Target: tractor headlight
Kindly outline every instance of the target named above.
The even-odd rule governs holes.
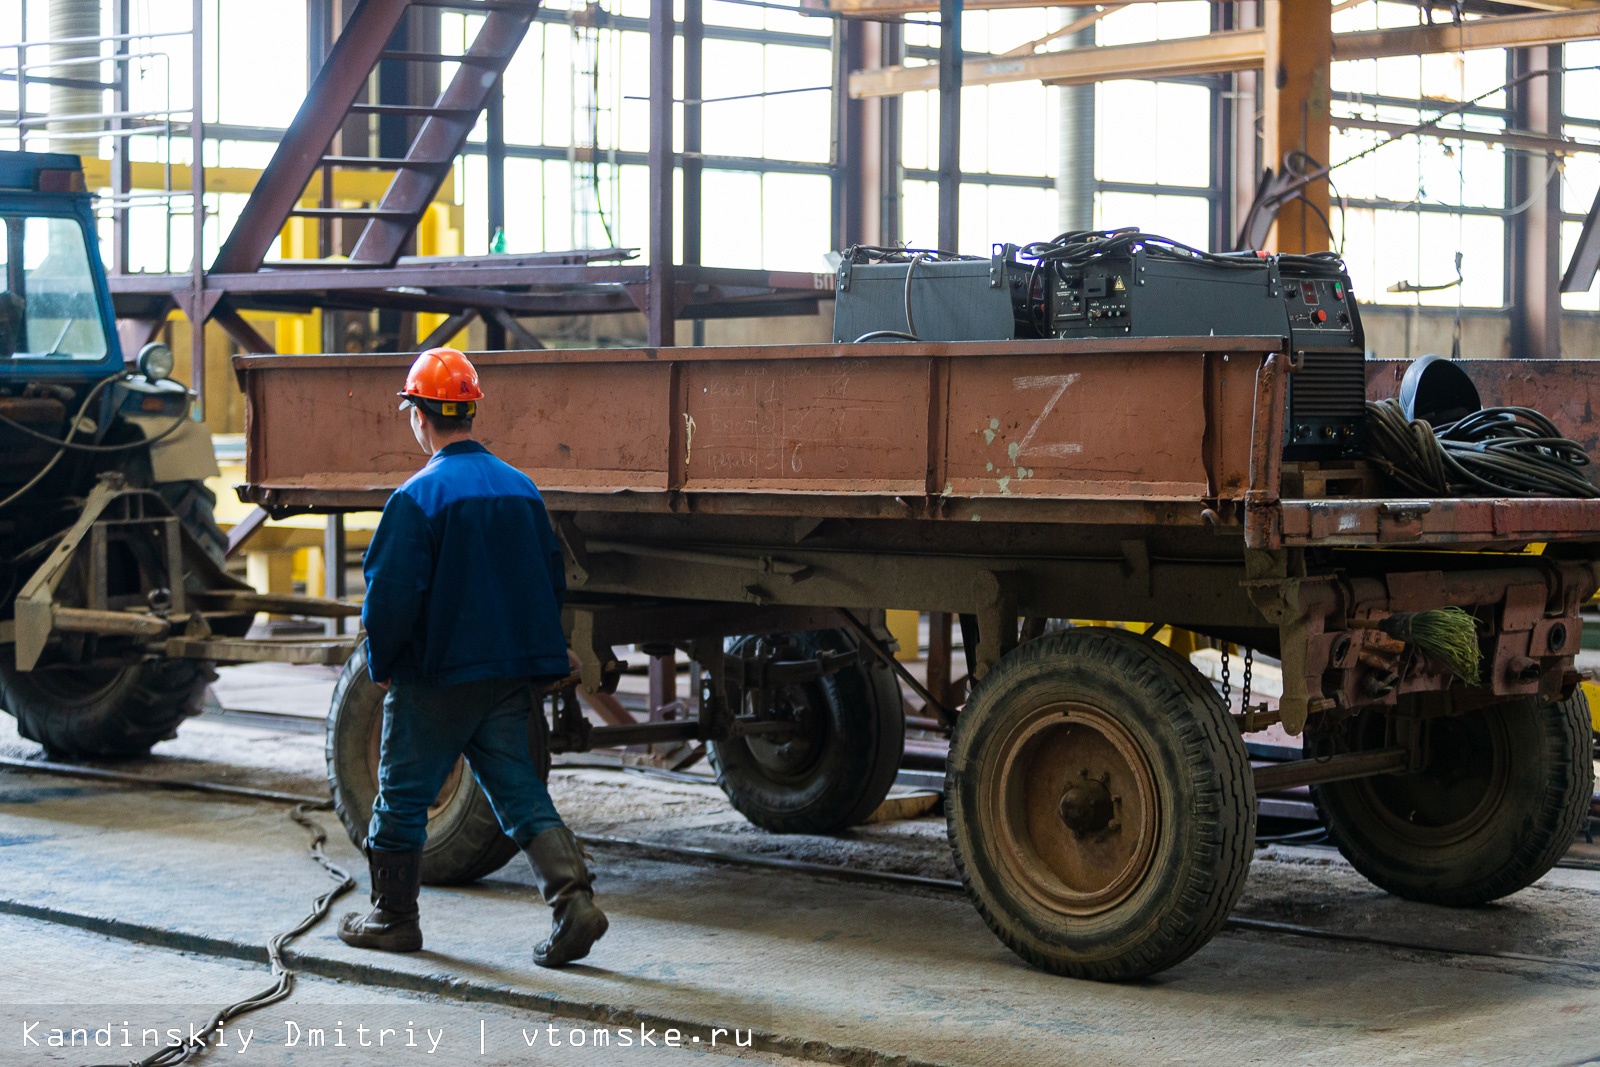
[[[140,350],[137,360],[137,366],[146,379],[153,382],[165,380],[171,376],[175,367],[175,357],[169,346],[160,342],[150,342]]]

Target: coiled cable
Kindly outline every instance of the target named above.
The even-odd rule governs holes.
[[[1600,490],[1582,473],[1591,460],[1580,444],[1565,437],[1543,413],[1524,407],[1490,407],[1436,428],[1422,419],[1408,419],[1397,399],[1367,402],[1367,458],[1392,480],[1409,491],[1434,496],[1600,497]]]

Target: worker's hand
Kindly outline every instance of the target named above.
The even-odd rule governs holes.
[[[381,689],[387,693],[390,689],[391,683],[388,681],[378,681],[374,683]]]

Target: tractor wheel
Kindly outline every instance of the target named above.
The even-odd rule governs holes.
[[[333,694],[327,728],[325,751],[328,781],[336,812],[355,847],[364,849],[368,826],[378,789],[378,770],[384,693],[369,677],[364,642],[347,660]],[[503,832],[487,798],[463,758],[447,778],[430,810],[422,862],[422,881],[435,885],[467,884],[489,875],[506,864],[519,849]]]
[[[122,758],[146,755],[157,741],[172,739],[184,719],[201,713],[206,686],[217,677],[209,662],[180,660],[155,660],[120,668],[47,667],[25,672],[16,670],[12,656],[0,654],[0,704],[16,718],[20,735],[43,745],[52,758]]]

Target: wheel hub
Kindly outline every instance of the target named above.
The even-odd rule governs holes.
[[[1097,833],[1108,828],[1113,820],[1117,800],[1106,787],[1110,774],[1102,774],[1100,778],[1090,778],[1088,769],[1080,771],[1080,781],[1068,785],[1061,798],[1059,810],[1063,823],[1078,836]]]
[[[1079,916],[1100,913],[1125,900],[1139,887],[1150,867],[1158,839],[1158,797],[1155,778],[1136,738],[1112,715],[1083,703],[1047,704],[1019,722],[994,747],[995,757],[983,779],[986,802],[1000,831],[998,846],[1008,852],[1006,868],[1041,905],[1059,913]]]
[[[813,765],[820,754],[822,738],[821,714],[812,704],[803,688],[791,687],[780,691],[772,701],[772,719],[792,724],[792,730],[750,735],[744,739],[750,751],[760,765],[776,775],[791,777],[801,775]]]

